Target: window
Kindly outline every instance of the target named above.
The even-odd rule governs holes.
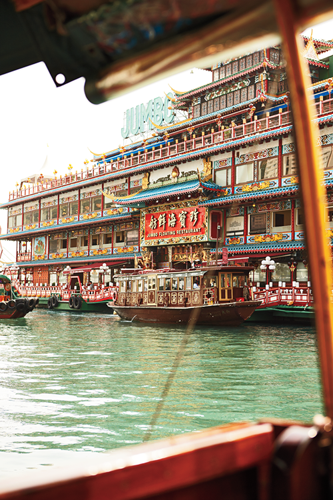
[[[66,239],[62,239],[60,242],[60,248],[63,249],[67,249],[67,237]]]
[[[70,248],[76,248],[77,246],[77,238],[71,238],[70,241]]]
[[[88,247],[88,236],[82,236],[81,239],[81,247]]]
[[[91,240],[91,245],[94,246],[98,246],[99,243],[99,239],[98,235],[92,235]]]
[[[246,67],[248,68],[252,66],[253,65],[252,62],[252,55],[250,55],[246,57]]]
[[[213,102],[214,102],[214,111],[218,111],[220,108],[220,98],[215,98]]]
[[[135,246],[138,245],[139,239],[139,231],[137,230],[132,230],[127,232],[127,245],[131,245]]]
[[[112,243],[112,233],[108,233],[103,235],[103,241],[104,245],[111,245]]]
[[[19,215],[10,216],[8,219],[8,227],[10,228],[17,227],[22,225],[22,214],[17,214]]]
[[[203,102],[201,106],[201,115],[203,115],[207,114],[207,102]]]
[[[226,95],[224,95],[220,97],[220,109],[224,109],[226,106]]]
[[[208,103],[208,113],[212,113],[214,110],[214,102],[213,100],[209,100]]]
[[[332,168],[333,164],[332,159],[332,146],[328,146],[330,147],[325,147],[321,149],[321,160],[322,168],[327,169]]]
[[[331,206],[332,207],[328,207],[328,222],[330,223],[330,227],[333,226],[333,207]]]
[[[174,291],[178,290],[178,279],[176,278],[172,278],[172,290]]]
[[[165,278],[165,289],[166,291],[170,291],[170,280],[171,282],[170,278]]]
[[[302,262],[298,262],[297,264],[296,273],[296,281],[299,282],[307,282],[309,278],[307,266]]]
[[[123,231],[116,231],[115,234],[115,243],[117,244],[126,242],[125,241],[125,232]]]
[[[233,93],[229,93],[227,96],[227,107],[229,107],[233,105]]]
[[[69,204],[70,208],[70,215],[78,215],[78,201],[74,201]]]
[[[253,54],[253,64],[255,65],[259,63],[260,55],[259,57],[259,52],[257,52]]]
[[[200,277],[198,276],[194,276],[193,279],[193,289],[200,289]]]
[[[260,214],[251,214],[250,217],[250,234],[257,234],[266,233],[266,213],[262,213]]]
[[[101,196],[96,197],[92,198],[91,203],[93,212],[97,211],[101,211],[102,202],[101,197]]]
[[[57,240],[53,239],[50,239],[49,244],[50,246],[49,251],[50,249],[50,253],[55,253],[57,252],[58,244]]]
[[[39,211],[37,210],[33,210],[35,211],[32,211],[24,213],[24,225],[30,225],[28,224],[38,223],[39,217]]]
[[[250,85],[248,88],[248,97],[247,97],[249,100],[254,98],[254,85]]]
[[[138,282],[138,292],[142,292],[143,290],[143,282],[144,281],[140,280]]]
[[[275,269],[272,274],[272,280],[275,281],[290,282],[291,278],[290,271],[289,267],[287,263],[283,263],[277,262],[275,265]]]
[[[290,210],[286,210],[284,211],[277,211],[272,213],[272,230],[273,232],[277,232],[287,230],[287,231],[291,229],[291,212]]]
[[[259,165],[258,170],[259,180],[266,179],[274,178],[278,176],[278,157],[270,159],[266,159],[259,161]]]
[[[154,277],[152,278],[148,278],[148,290],[155,290],[156,286],[156,278]]]
[[[164,278],[159,278],[159,285],[158,289],[159,291],[163,291],[164,289]]]
[[[296,223],[296,227],[298,227],[298,229],[302,228],[303,226],[304,221],[303,212],[301,208],[298,208],[296,211],[296,215],[295,219]]]
[[[231,168],[223,168],[225,169],[216,170],[215,173],[215,183],[222,187],[230,186],[231,184]]]
[[[179,290],[182,291],[184,290],[184,286],[185,286],[184,282],[184,278],[179,278]]]
[[[81,214],[90,213],[90,199],[83,199],[82,201],[81,199],[81,203],[80,212]]]
[[[232,68],[231,64],[228,64],[226,67],[226,76],[230,76],[232,72]]]
[[[240,100],[240,90],[238,90],[234,92],[234,102],[235,106],[237,104],[239,104]]]
[[[280,55],[279,50],[275,49],[270,49],[270,60],[277,64],[279,63]]]
[[[69,204],[67,203],[63,203],[65,204],[60,204],[59,209],[59,217],[65,217],[69,215]]]
[[[264,61],[265,57],[265,50],[261,50],[260,53],[260,62]]]
[[[239,62],[238,61],[234,61],[232,64],[232,72],[233,74],[238,73],[239,69],[238,70],[239,64]]]
[[[245,102],[247,99],[247,88],[243,88],[241,91],[241,102]]]
[[[49,208],[46,208],[41,210],[41,221],[46,221],[50,220],[50,212]]]
[[[229,237],[238,236],[243,235],[244,231],[244,217],[242,216],[238,216],[234,217],[227,217],[226,220],[226,236]]]
[[[212,211],[210,214],[210,238],[215,241],[218,237],[220,240],[223,235],[222,218],[222,212]]]
[[[224,66],[223,65],[220,69],[220,79],[225,78],[226,74],[226,67]]]
[[[249,164],[240,165],[236,166],[236,184],[238,184],[253,181],[253,171],[254,163],[247,163]]]
[[[239,67],[240,71],[244,70],[246,66],[246,60],[247,59],[243,58],[239,61]]]
[[[124,293],[126,290],[126,283],[125,281],[121,281],[120,284],[120,291]]]
[[[297,174],[297,171],[296,156],[293,154],[289,155],[284,155],[283,158],[283,176],[293,175]]]
[[[200,104],[193,106],[193,117],[196,118],[200,116]]]
[[[219,73],[220,73],[219,69],[215,69],[213,72],[213,81],[215,81],[219,80]]]

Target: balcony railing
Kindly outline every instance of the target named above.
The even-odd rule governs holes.
[[[218,131],[197,137],[194,134],[193,137],[178,143],[168,144],[167,146],[130,156],[114,162],[95,165],[74,173],[62,177],[25,188],[20,190],[14,191],[9,194],[9,201],[22,198],[30,195],[47,192],[63,186],[68,186],[72,185],[74,190],[76,182],[88,179],[93,179],[98,181],[98,178],[109,173],[121,171],[140,165],[147,164],[167,158],[172,158],[184,153],[199,150],[212,145],[222,145],[236,139],[271,130],[287,125],[291,124],[291,111],[285,111],[272,116],[266,116],[259,120],[255,119],[245,123]],[[321,116],[333,112],[333,99],[329,99],[324,101],[320,101],[313,104],[317,115]]]

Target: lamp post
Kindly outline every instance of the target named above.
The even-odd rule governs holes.
[[[266,271],[266,289],[270,288],[269,287],[269,272],[273,272],[275,269],[275,261],[273,260],[268,256],[261,262],[260,270],[261,269]]]
[[[99,269],[102,273],[103,277],[103,285],[105,285],[105,276],[106,274],[110,269],[104,262],[103,265],[101,265]]]
[[[293,287],[294,281],[294,271],[296,270],[297,264],[296,262],[295,264],[293,257],[292,259],[291,257],[290,262],[288,262],[288,265],[290,269],[291,273],[291,281]]]

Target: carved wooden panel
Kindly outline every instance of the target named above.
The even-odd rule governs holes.
[[[163,293],[159,293],[158,291],[157,296],[157,304],[161,306],[162,305],[163,307],[164,301],[164,295]]]
[[[146,304],[147,304],[148,300],[148,294],[149,293],[145,292],[143,294],[143,303]]]
[[[198,304],[200,303],[200,293],[199,291],[195,291],[193,292],[192,293],[192,300],[193,304],[197,305]]]
[[[184,292],[179,292],[178,295],[178,305],[182,305],[180,306],[184,305],[184,302],[185,296]]]
[[[177,305],[177,292],[172,292],[171,295],[171,304],[173,305]]]

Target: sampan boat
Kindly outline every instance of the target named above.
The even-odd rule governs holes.
[[[186,324],[191,321],[201,325],[237,326],[250,317],[261,302],[250,300],[247,284],[248,276],[251,267],[221,266],[210,266],[180,271],[167,269],[155,271],[148,269],[122,269],[122,273],[114,277],[120,285],[116,302],[109,304],[122,319],[150,323]]]

